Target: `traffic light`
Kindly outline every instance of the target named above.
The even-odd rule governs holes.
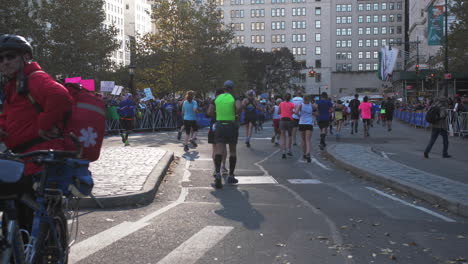
[[[436,77],[435,73],[431,73],[429,76],[430,81],[433,82],[435,81]]]
[[[309,73],[309,77],[315,77],[315,73],[317,73],[313,70],[310,70]]]
[[[420,67],[418,63],[415,67],[416,76],[417,75],[419,75],[419,67]]]

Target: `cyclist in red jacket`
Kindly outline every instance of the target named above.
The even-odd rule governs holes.
[[[15,35],[4,34],[0,36],[0,72],[4,80],[4,84],[3,112],[0,116],[0,143],[2,140],[7,147],[16,153],[24,153],[42,149],[64,150],[64,141],[61,132],[63,128],[64,118],[67,112],[71,111],[71,98],[65,87],[58,83],[54,79],[44,72],[36,62],[32,62],[32,47],[25,38]],[[11,193],[18,193],[24,191],[32,192],[32,175],[42,169],[34,164],[27,164],[25,171],[25,176],[21,183],[8,186],[9,184],[0,184],[0,193],[4,194]],[[20,210],[20,219],[26,220],[22,224],[28,226],[32,220],[31,212],[26,209]]]

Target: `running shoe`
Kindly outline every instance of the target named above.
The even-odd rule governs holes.
[[[303,157],[303,159],[307,160],[305,159],[307,159],[307,155],[304,154]]]
[[[189,146],[187,145],[184,146],[184,151],[187,152],[189,151]]]
[[[286,159],[286,157],[287,159],[286,154],[283,153],[282,155],[282,159]]]
[[[289,156],[293,156],[291,152],[290,151],[286,154]]]
[[[126,139],[125,141],[125,136],[122,132],[120,135],[122,139],[122,143],[125,143]]]
[[[238,183],[238,179],[235,178],[234,175],[230,175],[229,177],[228,175],[227,182],[227,183],[232,184],[236,184]]]
[[[124,145],[127,146],[129,146],[130,145],[128,141],[129,140],[126,140]]]
[[[251,145],[250,146],[250,142],[246,142],[246,145],[249,149]]]
[[[177,135],[177,140],[181,140],[181,137],[182,133],[180,130]]]
[[[215,180],[214,185],[216,189],[221,189],[223,186],[222,181],[222,177],[220,173],[216,173],[215,176]]]
[[[306,154],[306,157],[307,163],[311,163],[311,157],[309,153],[307,156]]]
[[[324,144],[320,144],[319,146],[320,150],[324,150],[325,146]]]
[[[191,139],[190,141],[193,146],[195,147],[199,146],[198,145],[195,140],[196,139]]]

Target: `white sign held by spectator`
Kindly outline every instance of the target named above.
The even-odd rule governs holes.
[[[154,96],[152,94],[151,88],[146,88],[144,89],[145,97],[147,100],[154,99]]]
[[[101,81],[100,85],[101,87],[101,92],[112,92],[115,86],[115,82],[113,81]]]
[[[114,86],[114,87],[111,93],[113,95],[120,95],[123,89],[123,86]]]

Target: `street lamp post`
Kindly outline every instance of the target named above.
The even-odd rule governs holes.
[[[445,58],[444,62],[445,74],[448,74],[449,72],[448,59],[448,44],[449,46],[448,39],[448,0],[445,0],[445,44]],[[449,90],[448,84],[448,80],[445,75],[444,78],[444,85],[445,83],[444,95],[447,99],[448,96],[448,88]]]
[[[133,95],[135,96],[134,82],[135,68],[137,68],[133,65],[131,65],[128,67],[129,71],[130,80],[128,85],[129,89],[132,94]]]

